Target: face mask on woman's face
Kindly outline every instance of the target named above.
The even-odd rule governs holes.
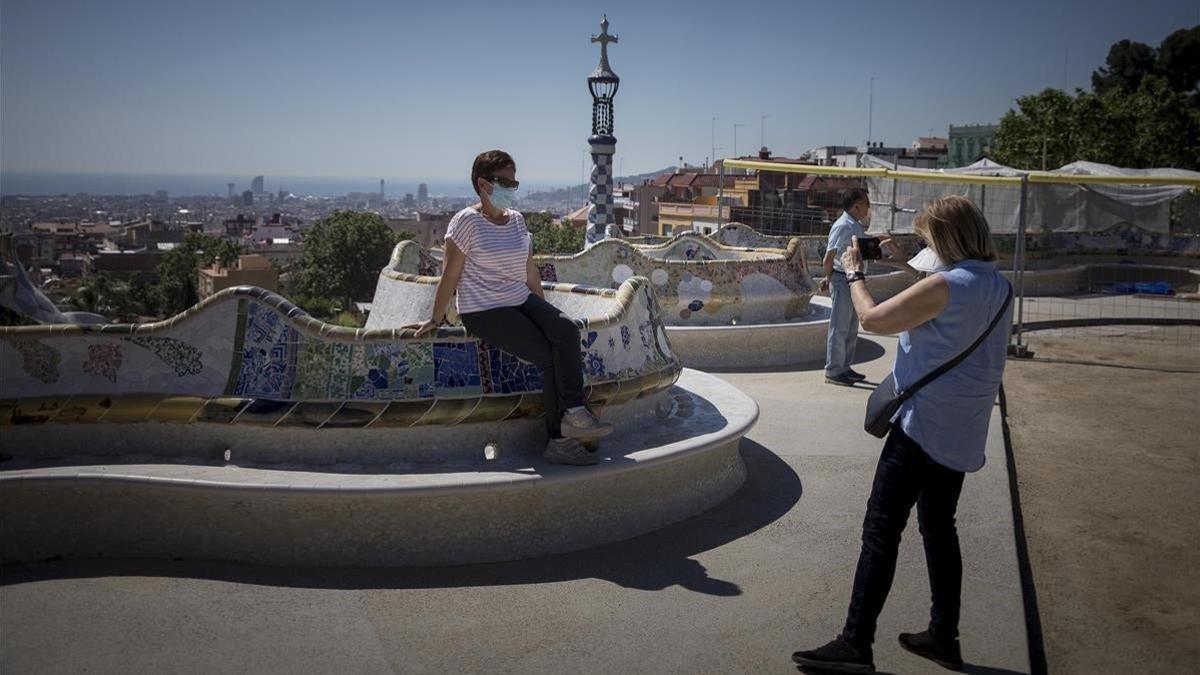
[[[498,185],[493,185],[493,189],[489,197],[492,204],[499,209],[505,209],[510,207],[516,198],[517,188],[505,188]]]

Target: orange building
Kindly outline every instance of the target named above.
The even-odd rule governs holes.
[[[279,273],[266,258],[260,255],[240,255],[232,267],[225,267],[217,263],[210,267],[200,269],[198,273],[198,294],[201,299],[208,297],[226,288],[242,285],[258,286],[274,292],[278,292],[279,282]]]

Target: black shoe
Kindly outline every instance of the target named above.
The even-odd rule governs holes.
[[[842,386],[852,386],[859,381],[850,376],[849,373],[843,373],[835,376],[826,375],[825,380],[826,383]]]
[[[949,643],[941,643],[935,640],[928,630],[918,633],[901,633],[898,637],[901,646],[912,653],[930,660],[950,670],[959,671],[964,667],[959,644],[957,640]]]
[[[864,381],[866,378],[866,376],[852,369],[848,369],[844,374],[851,379],[857,382]]]
[[[851,673],[869,673],[875,671],[871,647],[858,648],[840,636],[818,649],[794,652],[792,658],[795,663],[803,667],[827,671]]]

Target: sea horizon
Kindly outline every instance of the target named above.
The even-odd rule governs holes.
[[[224,197],[227,193],[227,183],[235,182],[235,195],[249,188],[254,175],[226,174],[183,174],[112,172],[107,173],[67,172],[0,171],[0,196],[45,196],[83,193],[99,196],[151,195],[160,190],[166,190],[169,198],[204,196]],[[264,191],[273,193],[282,190],[300,196],[342,196],[352,192],[374,193],[378,191],[378,177],[312,176],[272,176],[264,173]],[[430,196],[461,197],[474,196],[468,180],[396,178],[381,177],[385,180],[385,196],[390,199],[402,198],[407,193],[417,194],[419,183],[426,183]],[[526,192],[565,187],[569,182],[528,181]]]

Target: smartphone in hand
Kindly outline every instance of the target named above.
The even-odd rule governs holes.
[[[858,237],[858,243],[859,249],[863,260],[878,260],[882,259],[882,250],[880,240],[875,237]]]

